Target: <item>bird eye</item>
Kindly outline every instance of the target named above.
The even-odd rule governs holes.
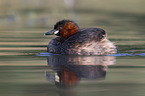
[[[59,30],[62,30],[62,27],[59,27]]]

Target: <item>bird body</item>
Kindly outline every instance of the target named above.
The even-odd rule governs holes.
[[[78,25],[73,21],[69,20],[64,20],[57,22],[53,30],[55,30],[56,33],[55,34],[59,36],[51,40],[47,48],[47,51],[51,53],[63,54],[80,55],[106,55],[113,54],[117,52],[116,47],[113,43],[106,38],[106,33],[103,29],[97,28],[93,28],[79,29]],[[46,35],[50,35],[52,34],[49,34],[53,32],[50,31],[46,33]],[[54,34],[54,32],[52,33]]]

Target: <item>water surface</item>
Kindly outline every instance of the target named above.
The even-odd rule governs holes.
[[[144,91],[145,87],[145,78],[144,74],[145,67],[144,63],[145,61],[144,57],[145,57],[144,53],[142,52],[142,48],[135,49],[135,47],[126,47],[125,45],[120,48],[121,52],[127,48],[128,52],[124,51],[126,53],[120,53],[108,56],[72,56],[53,54],[46,53],[46,49],[47,39],[46,42],[43,38],[40,40],[41,44],[37,43],[35,46],[35,42],[31,44],[31,42],[25,44],[25,41],[20,41],[24,38],[19,38],[15,37],[15,39],[19,39],[19,43],[22,45],[14,45],[15,41],[7,41],[6,44],[1,45],[0,68],[0,94],[3,96],[17,96],[15,95],[24,96],[34,96],[32,95],[38,96],[42,95],[47,96],[57,96],[55,95],[62,96],[86,96],[90,95],[92,96],[96,96],[96,94],[104,96],[106,95],[113,96],[117,95],[122,96],[130,96],[128,95],[137,96],[143,96],[145,93]],[[133,52],[129,51],[133,49]],[[24,39],[26,41],[29,39]],[[4,49],[7,47],[8,49]]]

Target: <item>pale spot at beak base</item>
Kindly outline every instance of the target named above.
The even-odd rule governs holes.
[[[58,30],[53,33],[56,34],[60,31]]]

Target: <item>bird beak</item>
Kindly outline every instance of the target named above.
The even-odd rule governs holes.
[[[49,31],[44,34],[44,36],[47,35],[53,35],[58,33],[60,31],[58,30],[52,29],[54,30]]]

